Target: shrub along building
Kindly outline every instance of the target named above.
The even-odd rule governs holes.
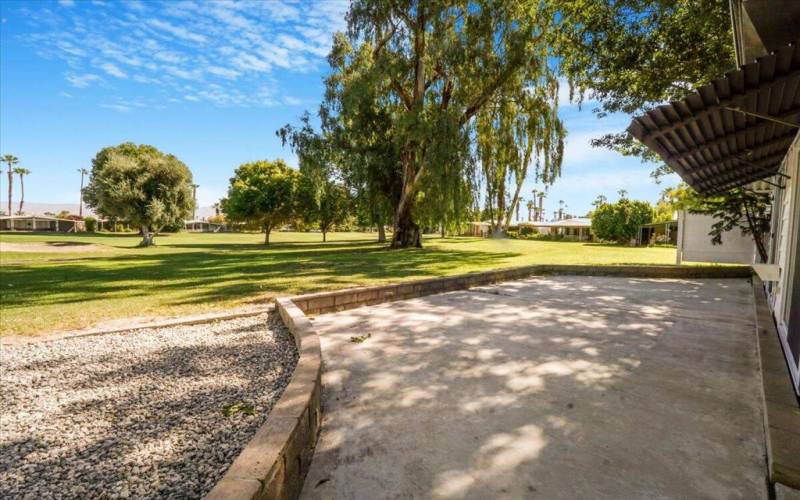
[[[772,193],[771,232],[766,243],[769,251],[768,262],[753,265],[764,282],[770,308],[775,321],[788,368],[785,375],[791,382],[796,394],[800,395],[800,263],[797,256],[800,243],[800,44],[800,2],[790,1],[778,2],[731,0],[737,61],[740,67],[697,89],[685,99],[660,106],[633,120],[628,131],[656,153],[695,190],[703,196],[716,195],[738,187],[753,189],[752,182],[763,180],[770,184]]]

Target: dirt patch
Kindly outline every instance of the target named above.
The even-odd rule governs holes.
[[[106,251],[110,248],[100,245],[77,242],[66,242],[60,241],[36,243],[9,243],[0,241],[0,252],[44,253],[80,253],[102,251]]]

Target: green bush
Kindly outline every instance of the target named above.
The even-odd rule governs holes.
[[[87,216],[84,220],[85,224],[85,228],[87,232],[95,232],[97,228],[97,219],[93,217],[89,216]]]
[[[650,204],[643,201],[629,200],[624,198],[613,204],[602,204],[592,215],[592,231],[599,239],[624,244],[636,237],[639,227],[652,221],[654,212]]]

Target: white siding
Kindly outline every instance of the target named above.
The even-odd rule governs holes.
[[[742,235],[739,229],[723,233],[721,245],[712,245],[709,233],[715,220],[712,216],[681,211],[678,215],[679,236],[678,245],[678,262],[686,261],[695,262],[735,263],[750,264],[754,262],[755,246],[750,235]]]

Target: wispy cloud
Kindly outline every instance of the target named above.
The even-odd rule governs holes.
[[[120,69],[116,64],[112,63],[100,63],[100,68],[108,74],[115,77],[123,79],[127,79],[128,75]]]
[[[147,24],[174,36],[182,40],[198,43],[203,43],[206,41],[206,37],[201,34],[193,32],[183,27],[172,24],[168,22],[156,19],[150,19]]]
[[[68,82],[74,87],[79,88],[87,88],[93,83],[102,81],[102,78],[95,74],[68,74],[64,76]]]
[[[21,8],[34,28],[28,42],[43,56],[62,59],[70,69],[65,75],[66,81],[75,88],[86,88],[99,85],[111,98],[116,90],[112,80],[104,81],[100,74],[116,79],[126,79],[134,85],[157,86],[164,102],[206,101],[220,106],[243,105],[269,106],[299,102],[296,97],[282,98],[272,78],[278,72],[308,72],[324,66],[334,32],[345,28],[344,15],[348,6],[347,0],[319,0],[312,3],[298,0],[250,1],[219,0],[212,2],[177,0],[163,2],[132,0],[112,8],[87,2],[62,1],[57,8],[35,10],[23,4]],[[265,78],[270,92],[263,91]],[[194,87],[190,92],[185,88],[188,83]]]

